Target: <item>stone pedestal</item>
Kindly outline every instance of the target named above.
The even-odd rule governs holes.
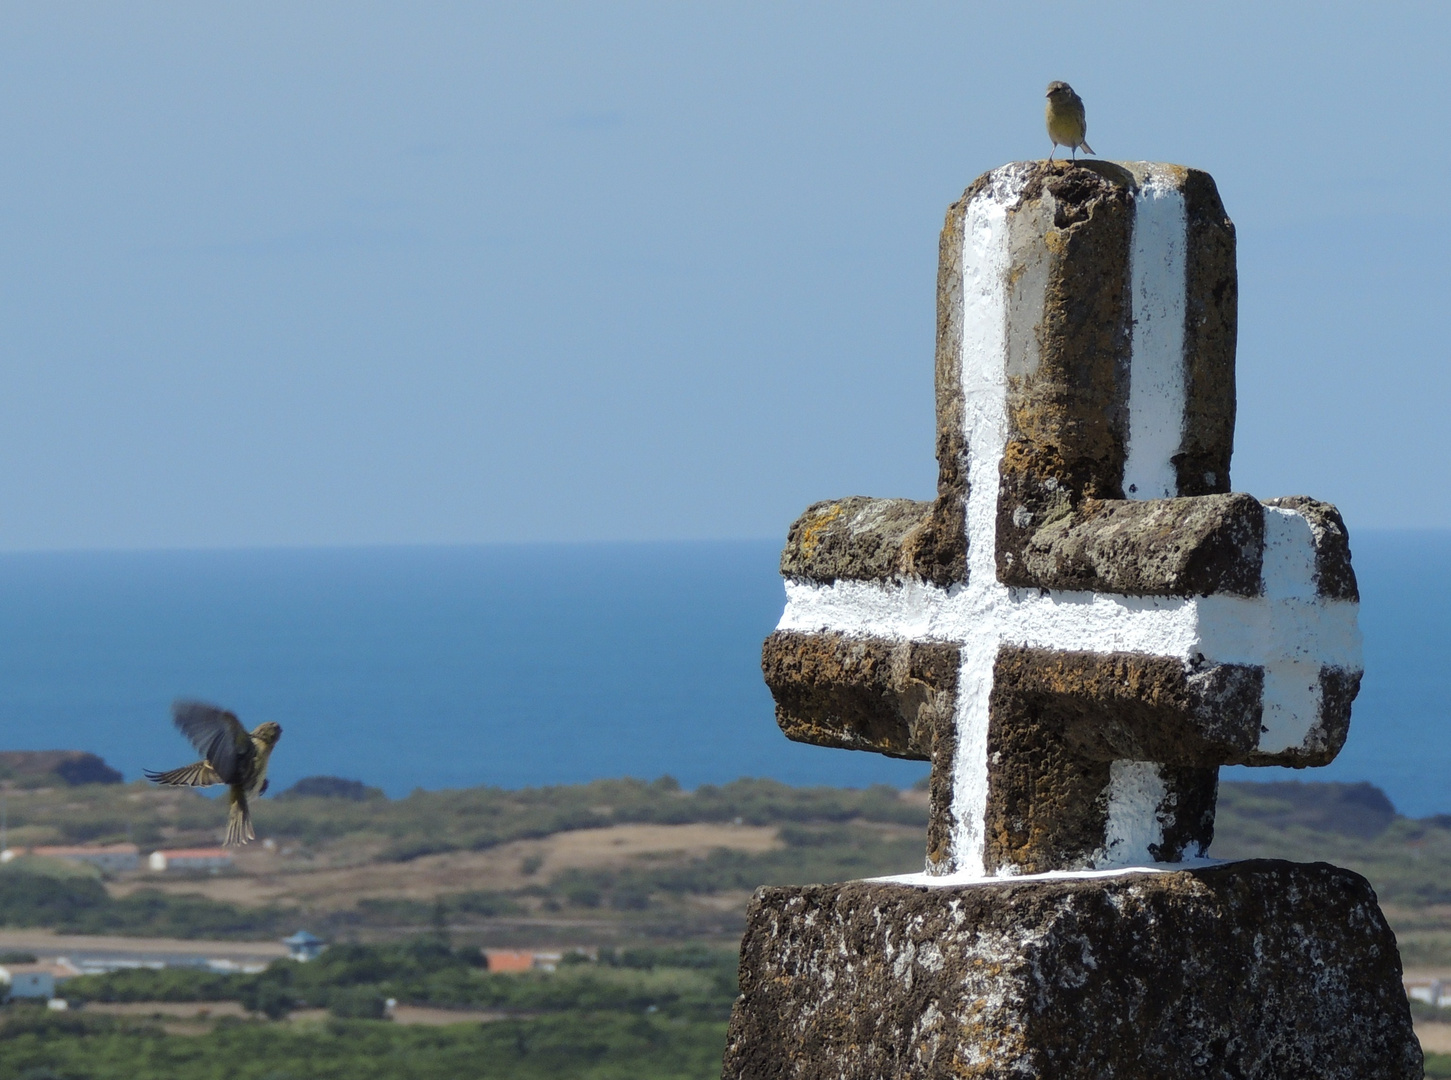
[[[1411,1023],[1395,941],[1364,878],[1334,866],[1265,860],[1165,872],[932,886],[886,882],[761,889],[752,903],[741,959],[742,991],[731,1022],[724,1072],[725,1080],[901,1080],[951,1077],[993,1080],[1421,1080],[1423,1059]]]

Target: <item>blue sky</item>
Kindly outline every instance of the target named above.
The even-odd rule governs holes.
[[[1103,156],[1177,161],[1211,170],[1239,230],[1241,299],[1236,487],[1264,496],[1302,492],[1339,502],[1352,527],[1451,527],[1448,338],[1442,324],[1451,284],[1444,101],[1451,9],[1444,5],[1229,4],[370,4],[0,4],[0,549],[129,548],[779,536],[807,502],[851,493],[928,497],[934,489],[931,377],[936,238],[945,208],[978,173],[1008,160],[1045,155],[1041,93],[1050,78],[1068,79],[1088,102],[1091,142]]]

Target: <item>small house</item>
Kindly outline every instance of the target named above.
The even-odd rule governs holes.
[[[4,991],[0,997],[49,1000],[55,997],[57,971],[55,965],[43,963],[16,963],[0,965],[0,985]]]
[[[491,973],[508,972],[522,972],[532,970],[534,966],[534,955],[533,951],[489,949],[483,949],[486,969]]]

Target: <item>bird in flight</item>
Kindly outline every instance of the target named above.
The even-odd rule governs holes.
[[[1047,88],[1046,121],[1048,133],[1054,147],[1048,160],[1052,160],[1058,146],[1069,146],[1076,160],[1076,150],[1080,148],[1090,155],[1095,153],[1086,141],[1086,115],[1083,101],[1070,85],[1061,81],[1052,81]]]
[[[242,726],[235,714],[212,705],[192,700],[179,700],[172,705],[173,722],[202,756],[202,760],[190,765],[164,772],[144,771],[148,779],[159,784],[183,787],[199,787],[227,784],[229,788],[229,814],[224,845],[239,846],[254,838],[248,799],[260,796],[267,788],[266,772],[271,753],[282,733],[281,726],[265,721],[249,733]]]

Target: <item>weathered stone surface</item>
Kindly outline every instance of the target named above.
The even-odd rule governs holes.
[[[967,580],[966,506],[969,488],[969,467],[965,426],[965,401],[961,367],[963,324],[962,268],[964,207],[982,188],[988,179],[986,174],[969,187],[960,200],[949,206],[939,240],[939,261],[937,283],[935,349],[936,454],[938,465],[938,496],[935,510],[942,525],[939,529],[941,576],[932,580],[943,587]]]
[[[904,580],[914,575],[917,553],[932,522],[934,503],[902,499],[878,499],[860,496],[812,504],[791,527],[780,560],[780,571],[784,577],[828,584],[837,580]]]
[[[1260,728],[1263,669],[1253,666],[1223,664],[1194,667],[1174,658],[1132,653],[1070,652],[1009,646],[1000,650],[994,669],[994,686],[1018,708],[1051,715],[1066,744],[1087,759],[1151,761],[1174,765],[1209,766],[1241,763],[1256,747]],[[1013,723],[1005,717],[999,724]]]
[[[929,790],[928,858],[942,858],[955,823],[952,807],[951,768],[956,746],[955,716],[960,658],[959,646],[945,642],[917,642],[843,634],[777,631],[765,640],[762,658],[763,675],[776,700],[776,718],[784,734],[795,741],[847,749],[873,751],[896,757],[932,761]]]
[[[1304,745],[1268,753],[1254,751],[1233,763],[1254,766],[1276,765],[1297,768],[1325,766],[1333,761],[1343,747],[1348,736],[1352,704],[1358,692],[1362,677],[1361,670],[1350,671],[1337,667],[1322,667],[1318,673],[1319,695],[1319,710],[1318,723],[1309,733]]]
[[[1344,743],[1359,674],[1326,667],[1320,671],[1321,722],[1305,745],[1269,753],[1260,751],[1265,670],[1255,665],[1197,663],[1144,653],[1075,651],[1003,646],[994,660],[987,735],[988,785],[983,811],[983,866],[988,873],[1010,868],[1023,873],[1109,867],[1121,861],[1115,840],[1128,827],[1115,819],[1115,805],[1152,806],[1153,834],[1143,834],[1145,856],[1162,863],[1205,854],[1212,840],[1219,764],[1317,766],[1333,759]],[[961,649],[956,643],[794,630],[774,632],[765,642],[761,663],[783,733],[795,741],[933,762],[926,864],[936,872],[951,872],[948,840],[957,824],[952,795]]]
[[[1230,490],[1230,463],[1236,414],[1235,359],[1237,333],[1236,229],[1224,210],[1213,178],[1203,171],[1185,168],[1183,185],[1187,216],[1185,346],[1187,385],[1183,442],[1174,460],[1180,496],[1226,493]]]
[[[1086,499],[1073,509],[1066,500],[1053,511],[1058,515],[1037,524],[1026,510],[1018,517],[1032,527],[1018,553],[1011,553],[999,571],[1004,584],[1044,588],[1102,591],[1128,595],[1208,595],[1220,592],[1251,596],[1259,593],[1264,540],[1264,512],[1261,503],[1246,493],[1139,501]]]
[[[942,586],[961,580],[965,572],[965,536],[958,504],[950,494],[933,502],[856,496],[813,504],[792,526],[780,560],[782,576],[828,584],[838,580],[918,580]]]
[[[1348,736],[1352,704],[1357,695],[1363,675],[1362,671],[1348,671],[1341,668],[1323,667],[1320,672],[1321,704],[1321,718],[1320,737],[1304,749],[1300,761],[1295,763],[1299,767],[1328,765],[1338,755]],[[1245,763],[1255,765],[1258,755],[1251,755]]]
[[[1291,496],[1266,500],[1264,506],[1293,510],[1305,517],[1309,522],[1314,536],[1316,555],[1315,579],[1318,593],[1328,598],[1359,602],[1358,584],[1352,567],[1348,535],[1343,519],[1334,505],[1304,496]]]
[[[1082,500],[1121,500],[1127,431],[1128,359],[1133,320],[1129,292],[1129,254],[1134,192],[1143,179],[1133,166],[1092,160],[1071,165],[1026,164],[1027,181],[1013,225],[1014,264],[1010,317],[1010,439],[1001,468],[999,574],[1009,584],[1033,584],[1034,571],[1018,564],[1033,534],[1046,523],[1083,517]],[[961,358],[963,206],[986,186],[984,175],[949,209],[940,240],[936,365],[938,496],[932,503],[857,497],[815,504],[793,525],[780,568],[789,577],[828,583],[838,580],[920,580],[944,587],[967,579],[965,512],[968,485]],[[1235,411],[1234,364],[1237,293],[1234,231],[1209,174],[1181,167],[1178,172],[1188,214],[1185,364],[1187,383],[1184,444],[1175,460],[1183,496],[1227,493]],[[1163,587],[1147,569],[1135,594],[1187,595],[1181,587]],[[1042,587],[1094,588],[1099,586],[1049,583]]]
[[[1126,454],[1131,333],[1130,258],[1134,208],[1130,186],[1091,170],[1074,168],[1061,172],[1044,170],[1030,179],[1016,209],[1009,215],[1008,328],[1006,360],[1008,439],[1001,459],[997,538],[999,579],[1005,581],[1038,522],[1061,516],[1083,499],[1124,499],[1123,471]]]
[[[939,482],[935,501],[852,498],[813,505],[793,527],[782,560],[788,607],[762,654],[780,725],[791,739],[932,761],[926,876],[958,885],[870,882],[759,891],[752,906],[725,1066],[725,1077],[1166,1080],[1410,1080],[1421,1076],[1393,939],[1363,878],[1328,866],[1262,862],[1153,874],[961,883],[986,874],[1122,868],[1203,856],[1212,839],[1219,764],[1325,764],[1343,745],[1362,665],[1353,603],[1358,597],[1343,523],[1333,506],[1298,497],[1263,503],[1228,490],[1235,412],[1236,236],[1209,176],[1176,165],[1095,162],[1012,164],[982,176],[949,211],[940,243],[936,372]]]
[[[1130,293],[1130,239],[1134,215],[1132,195],[1146,175],[1142,163],[1083,163],[1062,172],[1041,167],[1027,183],[1013,222],[1008,370],[1010,436],[1001,467],[997,566],[1003,582],[1017,582],[1017,567],[1034,528],[1077,510],[1082,499],[1119,500],[1134,493],[1123,491],[1133,314]],[[1224,211],[1212,178],[1199,170],[1154,166],[1172,174],[1184,197],[1187,221],[1184,362],[1186,388],[1182,442],[1174,461],[1180,497],[1228,493],[1235,413],[1234,366],[1237,299],[1234,228]]]
[[[931,760],[938,731],[950,727],[955,706],[959,648],[949,643],[914,642],[831,633],[814,634],[776,631],[763,644],[762,673],[775,698],[778,723],[789,739],[821,745],[873,751],[897,757]]]
[[[1256,667],[1211,664],[1198,670],[1174,658],[1131,653],[1069,652],[1010,647],[1001,649],[994,667],[987,751],[992,762],[986,806],[983,863],[989,873],[1010,867],[1026,873],[1114,864],[1114,793],[1130,778],[1149,785],[1137,798],[1153,797],[1159,836],[1147,845],[1155,862],[1170,862],[1205,855],[1212,840],[1219,763],[1245,761],[1258,744],[1264,671]],[[1115,762],[1158,763],[1138,766],[1140,775],[1115,782]]]
[[[742,949],[741,991],[730,1026],[723,1076],[728,1080],[961,1080],[1420,1080],[1423,1065],[1408,1010],[1395,942],[1363,877],[1328,865],[1257,861],[1159,874],[930,888],[881,882],[761,889],[753,899]]]
[[[853,498],[815,504],[794,525],[780,566],[788,581],[786,611],[762,658],[783,730],[794,740],[933,760],[928,866],[933,873],[1100,868],[1199,853],[1212,837],[1216,766],[1223,763],[1311,765],[1330,761],[1343,742],[1361,663],[1353,609],[1354,581],[1342,524],[1332,507],[1303,499],[1264,504],[1228,491],[1234,417],[1235,236],[1210,177],[1179,165],[1016,162],[981,176],[949,211],[940,239],[936,370],[939,482],[935,501]],[[953,675],[903,674],[910,641],[960,665]]]

